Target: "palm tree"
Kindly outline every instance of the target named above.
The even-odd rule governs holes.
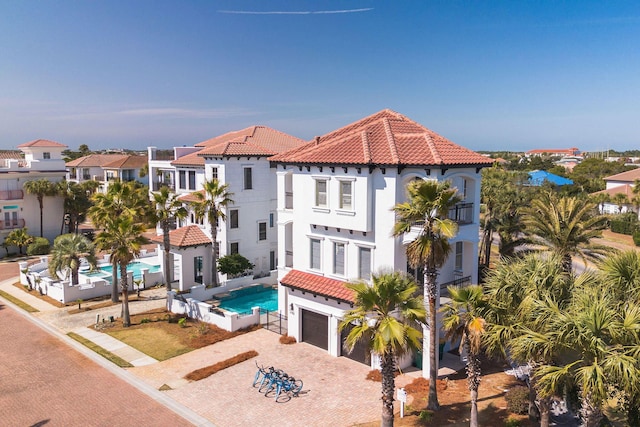
[[[182,203],[178,199],[176,194],[171,192],[168,187],[164,186],[157,192],[152,193],[152,199],[156,207],[152,214],[154,222],[159,223],[163,232],[164,262],[164,268],[167,291],[171,291],[171,281],[173,277],[170,255],[170,238],[169,233],[174,220],[183,218],[188,214]]]
[[[55,185],[46,178],[42,178],[37,180],[32,180],[25,182],[23,186],[28,194],[35,195],[37,199],[39,204],[40,216],[40,237],[43,237],[43,217],[44,197],[54,195],[56,191]]]
[[[69,269],[71,272],[71,282],[74,286],[78,284],[78,273],[81,261],[81,258],[85,258],[92,269],[96,267],[97,261],[95,253],[95,248],[92,242],[82,235],[72,234],[64,234],[55,239],[49,260],[49,271],[51,275],[56,276],[58,271]]]
[[[485,331],[485,321],[481,313],[486,305],[482,286],[475,285],[466,287],[448,287],[451,302],[447,304],[441,309],[444,313],[443,322],[443,327],[446,332],[447,338],[454,341],[461,340],[461,345],[467,355],[466,369],[471,402],[470,427],[478,427],[478,410],[477,403],[481,372],[479,356],[481,349],[482,337]]]
[[[217,233],[218,221],[226,219],[225,209],[228,205],[234,203],[232,199],[233,193],[228,191],[229,184],[221,184],[216,178],[205,181],[203,185],[204,193],[200,192],[193,193],[198,201],[192,202],[196,216],[199,220],[206,217],[210,227],[212,246],[212,259],[211,268],[212,282],[211,286],[215,287],[219,286],[217,271],[217,262],[219,254],[218,250]]]
[[[606,258],[599,263],[598,267],[603,277],[603,282],[607,284],[607,290],[611,295],[613,301],[617,301],[621,304],[631,301],[636,303],[640,303],[640,253],[634,250],[623,251]]]
[[[461,200],[455,188],[451,188],[449,181],[439,182],[432,180],[414,180],[408,184],[407,189],[409,200],[394,207],[397,219],[393,232],[393,236],[401,236],[410,233],[419,226],[418,236],[407,245],[407,258],[410,265],[415,268],[423,267],[425,272],[423,289],[425,301],[428,301],[428,342],[425,337],[424,347],[429,347],[429,375],[430,385],[427,409],[437,410],[439,406],[436,387],[438,355],[437,350],[439,330],[437,322],[437,308],[439,304],[439,293],[437,287],[437,279],[438,269],[443,265],[451,251],[449,240],[457,234],[458,227],[456,223],[448,218],[449,209]],[[423,335],[427,335],[426,328]]]
[[[339,326],[341,331],[351,326],[350,332],[345,339],[344,346],[350,353],[358,343],[364,341],[367,349],[379,356],[382,376],[382,426],[394,426],[393,399],[395,381],[396,357],[409,351],[420,349],[421,332],[412,326],[417,322],[424,322],[426,314],[422,297],[417,297],[418,287],[412,279],[399,272],[372,274],[372,285],[363,281],[347,284],[347,288],[354,292],[354,308],[346,313]]]
[[[85,181],[81,183],[77,183],[72,181],[60,181],[57,186],[57,192],[64,197],[64,212],[68,217],[68,233],[78,232],[78,225],[85,220],[85,216],[92,205],[91,196],[100,184],[96,181]],[[61,229],[61,234],[64,227],[64,220]]]
[[[548,364],[539,368],[535,374],[540,393],[547,396],[551,395],[560,388],[577,388],[581,403],[580,415],[586,427],[600,426],[603,418],[603,409],[613,389],[636,397],[640,378],[640,342],[638,338],[640,327],[640,305],[632,302],[621,308],[617,301],[613,301],[602,284],[596,283],[575,293],[571,305],[565,310],[559,310],[552,305],[540,306],[541,315],[549,317],[549,327],[543,335],[556,353],[563,355],[563,363]]]
[[[563,258],[563,266],[566,272],[572,272],[572,256],[577,256],[586,264],[588,259],[597,260],[614,250],[610,247],[593,243],[594,240],[602,237],[602,231],[606,226],[606,217],[595,213],[595,204],[585,199],[570,197],[559,197],[548,191],[532,201],[530,206],[523,210],[523,220],[526,227],[525,231],[530,237],[535,245],[539,246],[542,250],[555,252]]]
[[[629,204],[629,198],[626,194],[622,193],[615,193],[612,198],[612,202],[616,204],[618,207],[618,214],[621,214],[623,209],[625,205]]]
[[[139,256],[142,246],[149,242],[147,238],[143,236],[145,229],[142,224],[135,222],[134,218],[128,215],[122,215],[113,219],[106,229],[99,233],[96,239],[96,245],[100,248],[108,250],[111,254],[111,258],[118,266],[120,273],[120,283],[123,301],[122,310],[123,326],[127,328],[130,324],[130,318],[128,302],[128,289],[127,266],[133,259]]]
[[[114,181],[109,186],[106,193],[95,193],[92,198],[93,204],[87,213],[96,227],[106,229],[112,226],[115,219],[121,216],[127,216],[142,219],[147,217],[150,205],[147,195],[142,189],[137,188],[133,182],[128,182]],[[112,258],[111,263],[113,268],[112,275],[112,290],[111,299],[114,303],[119,301],[118,294],[117,273],[118,269],[116,260]],[[113,248],[101,246],[100,249],[112,252]]]
[[[29,235],[26,227],[18,229],[13,230],[5,237],[5,243],[8,245],[17,246],[19,249],[19,254],[22,255],[23,253],[23,247],[27,246],[33,242],[33,236]]]

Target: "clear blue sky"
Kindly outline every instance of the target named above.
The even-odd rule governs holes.
[[[161,148],[193,144],[231,130],[260,123],[308,140],[387,107],[393,109],[458,143],[476,150],[521,150],[578,146],[581,150],[640,149],[640,2],[634,1],[343,1],[177,1],[148,0],[70,1],[0,0],[0,148],[10,148],[37,138],[53,139],[75,148],[84,143],[92,149],[115,147],[142,149],[151,144]]]

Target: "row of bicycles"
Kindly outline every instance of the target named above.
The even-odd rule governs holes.
[[[254,388],[257,387],[259,392],[269,396],[273,395],[277,402],[281,394],[285,395],[289,398],[298,396],[302,390],[303,384],[302,380],[298,380],[279,369],[272,367],[267,367],[259,366],[256,361],[257,370],[252,384]]]

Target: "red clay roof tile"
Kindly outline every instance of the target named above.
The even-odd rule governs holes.
[[[190,225],[188,226],[179,228],[169,232],[170,240],[170,245],[174,247],[188,247],[206,245],[211,245],[211,239],[196,225]],[[163,235],[159,235],[151,238],[153,242],[161,244],[163,243]]]
[[[354,292],[345,287],[345,282],[320,276],[315,274],[307,273],[296,270],[292,270],[285,275],[281,281],[283,286],[308,292],[346,302],[352,303],[354,300]]]
[[[415,166],[472,165],[490,166],[493,161],[480,154],[456,144],[400,114],[390,110],[384,110],[318,138],[302,146],[274,156],[269,159],[274,162],[288,163],[385,165],[392,166],[398,165]]]
[[[204,197],[205,193],[205,190],[203,189],[196,192],[191,193],[179,196],[178,199],[182,202],[187,202],[185,203],[193,202],[197,202],[201,200],[196,196],[195,197],[195,193],[199,193],[203,195]]]
[[[36,140],[21,144],[17,146],[17,148],[36,147],[57,147],[66,148],[69,146],[53,141],[41,139],[37,139],[39,140]]]
[[[115,161],[123,161],[128,155],[116,154],[91,154],[73,160],[66,163],[66,167],[102,167],[106,165]]]
[[[631,170],[620,173],[610,176],[604,178],[605,181],[625,181],[631,183],[633,183],[636,179],[640,179],[640,168],[636,168]]]
[[[199,156],[230,156],[239,155],[246,156],[251,155],[256,156],[269,156],[286,151],[304,144],[303,140],[265,126],[253,126],[242,130],[228,133],[194,145],[205,147],[200,151],[196,153]]]

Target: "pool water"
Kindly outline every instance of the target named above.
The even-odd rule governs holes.
[[[249,293],[243,292],[244,293],[234,295],[232,290],[232,295],[228,296],[222,298],[219,307],[226,310],[233,311],[240,314],[246,314],[251,313],[252,307],[258,306],[262,309],[269,311],[276,311],[278,308],[278,293],[277,289],[271,288],[258,288]]]
[[[142,269],[148,269],[150,273],[154,273],[160,271],[161,267],[158,265],[152,265],[145,263],[136,261],[128,264],[127,269],[128,272],[132,272],[134,279],[142,279]],[[97,271],[82,273],[88,276],[96,277],[100,277],[104,276],[110,280],[112,273],[113,266],[111,265],[100,266]],[[119,275],[119,267],[118,269],[118,277]]]

